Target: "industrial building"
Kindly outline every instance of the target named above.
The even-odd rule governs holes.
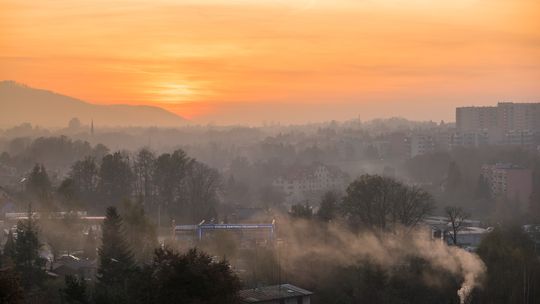
[[[223,223],[219,224],[209,223],[203,221],[197,225],[173,225],[173,239],[174,239],[186,245],[191,245],[206,238],[210,238],[221,232],[228,232],[237,236],[240,240],[241,244],[254,243],[259,243],[271,244],[274,239],[276,226],[274,220],[270,223],[257,223],[235,224]]]

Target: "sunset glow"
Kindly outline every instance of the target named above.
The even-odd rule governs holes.
[[[455,1],[401,0],[310,0],[226,1],[222,0],[96,1],[52,0],[32,1],[0,0],[0,80],[10,79],[36,87],[47,89],[96,103],[120,103],[157,105],[198,122],[257,123],[268,120],[289,122],[352,118],[360,115],[366,118],[399,115],[415,119],[453,119],[452,108],[458,105],[491,104],[505,100],[540,102],[540,2],[533,0],[459,0]],[[309,110],[293,113],[289,109],[309,104]],[[268,114],[269,105],[275,111]]]

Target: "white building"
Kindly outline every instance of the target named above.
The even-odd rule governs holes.
[[[314,199],[318,200],[325,191],[333,191],[340,192],[344,191],[348,184],[348,176],[343,172],[336,168],[321,164],[317,164],[309,167],[295,168],[286,176],[280,177],[273,182],[273,186],[281,190],[286,196],[287,203],[291,203],[300,202],[309,199]]]
[[[479,220],[466,219],[461,224],[461,226],[457,233],[457,239],[456,237],[457,246],[473,251],[479,246],[482,240],[488,233],[492,231],[492,228],[482,228]],[[423,224],[431,228],[432,238],[442,240],[451,246],[453,243],[453,233],[451,224],[449,218],[444,216],[428,216],[423,220]]]
[[[436,147],[434,138],[430,135],[414,134],[407,139],[407,143],[409,148],[410,157],[413,158],[419,155],[423,155],[435,151],[435,147]]]

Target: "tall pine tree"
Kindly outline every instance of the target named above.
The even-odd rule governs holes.
[[[21,221],[17,224],[17,237],[15,243],[15,256],[14,260],[16,269],[21,275],[22,282],[23,286],[26,290],[30,290],[41,285],[46,277],[44,268],[45,266],[45,259],[39,255],[39,250],[41,246],[38,239],[38,228],[33,218],[31,208],[29,208],[28,219]]]
[[[106,212],[106,217],[102,226],[102,244],[99,250],[99,266],[97,276],[97,302],[102,303],[121,303],[126,302],[128,292],[127,287],[130,278],[136,268],[133,256],[125,239],[122,224],[122,220],[115,207],[109,207]]]
[[[151,261],[154,252],[158,245],[156,230],[154,226],[146,215],[143,205],[141,201],[133,203],[129,200],[125,200],[122,204],[122,209],[121,209],[124,227],[126,232],[125,237],[127,241],[131,246],[133,255],[137,263],[143,263]]]
[[[33,168],[28,177],[28,180],[26,186],[28,193],[31,193],[32,199],[41,204],[46,204],[50,203],[52,192],[52,188],[50,180],[46,170],[44,166],[37,163]]]
[[[13,265],[16,256],[15,239],[14,239],[12,231],[10,230],[5,244],[3,249],[2,256],[2,265],[3,267],[7,267]]]
[[[84,279],[80,279],[73,276],[69,275],[65,277],[65,287],[61,291],[62,297],[66,304],[84,304],[88,303],[88,300],[86,288],[86,283]]]

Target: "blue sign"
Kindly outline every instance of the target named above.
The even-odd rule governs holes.
[[[204,224],[199,226],[202,229],[273,229],[275,225],[271,224]]]

